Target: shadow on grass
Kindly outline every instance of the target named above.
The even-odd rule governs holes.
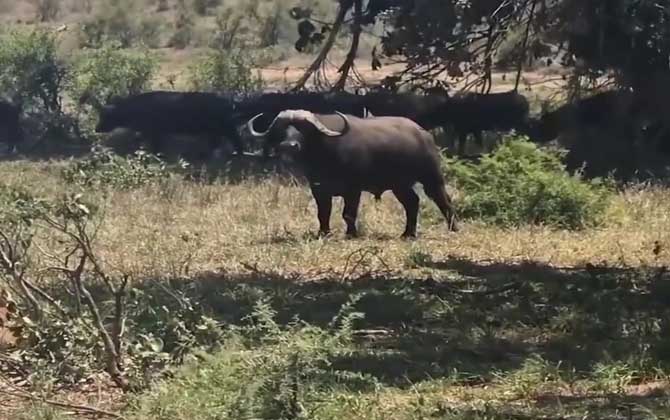
[[[316,281],[293,275],[252,271],[248,274],[204,273],[195,278],[171,280],[170,285],[195,301],[214,318],[227,324],[242,324],[262,295],[269,297],[281,324],[287,324],[296,316],[307,322],[324,327],[354,295],[362,295],[355,308],[366,315],[356,326],[362,330],[359,350],[351,356],[335,361],[336,368],[372,375],[384,384],[404,388],[422,380],[443,378],[464,384],[489,382],[499,374],[503,375],[522,369],[528,358],[540,356],[549,363],[572,369],[587,377],[600,364],[624,362],[642,378],[670,361],[670,277],[663,268],[641,269],[590,266],[582,268],[561,269],[535,263],[516,265],[499,264],[487,265],[461,259],[425,263],[432,268],[448,270],[442,279],[375,278],[371,276],[343,282],[336,275]],[[153,290],[150,281],[145,286]],[[503,290],[497,294],[489,290]]]

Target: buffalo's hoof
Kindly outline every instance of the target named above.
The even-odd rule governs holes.
[[[332,235],[330,231],[326,231],[320,230],[317,234],[317,238],[319,238],[319,239],[331,237]]]
[[[401,235],[401,239],[406,240],[415,240],[417,237],[416,232],[405,232]]]
[[[357,231],[354,231],[350,232],[346,232],[345,237],[348,239],[354,239],[359,238],[359,234]]]

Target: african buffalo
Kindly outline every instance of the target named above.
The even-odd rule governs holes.
[[[235,103],[232,98],[212,93],[196,92],[184,92],[152,91],[117,99],[100,108],[99,122],[94,130],[99,133],[111,131],[121,127],[131,129],[140,133],[148,139],[154,151],[159,151],[164,136],[174,134],[194,135],[207,137],[209,145],[213,151],[219,148],[221,137],[225,136],[232,141],[238,154],[242,154],[244,150],[234,119]]]
[[[345,92],[270,92],[251,96],[239,102],[237,106],[236,115],[239,121],[248,121],[251,117],[262,114],[254,123],[258,130],[265,131],[280,112],[289,109],[303,109],[314,113],[325,114],[331,114],[335,112],[340,112],[365,118],[367,112],[361,96]],[[277,140],[264,142],[264,156],[268,156],[272,146],[278,144]]]
[[[558,137],[561,132],[571,130],[581,130],[588,126],[605,126],[614,122],[618,124],[628,121],[632,122],[634,111],[634,96],[632,92],[614,90],[596,94],[587,98],[580,99],[571,103],[564,104],[555,110],[542,115],[539,121],[532,130],[532,139],[541,143],[550,141]]]
[[[406,92],[404,93],[397,93],[386,91],[377,91],[365,94],[361,97],[362,103],[374,116],[399,116],[409,118],[416,122],[418,117],[427,113],[438,107],[442,106],[450,99],[446,93],[441,93],[419,94]]]
[[[361,194],[366,191],[378,196],[390,189],[406,211],[406,224],[403,237],[415,237],[416,232],[419,198],[412,188],[416,182],[421,183],[426,194],[435,202],[446,219],[450,229],[458,230],[455,215],[440,168],[440,157],[432,135],[410,120],[403,117],[383,117],[361,118],[339,112],[335,114],[317,114],[304,110],[283,110],[272,122],[266,132],[256,132],[253,123],[261,114],[250,119],[247,126],[254,137],[263,137],[274,134],[270,139],[283,139],[279,146],[281,152],[293,156],[303,168],[318,208],[319,232],[323,236],[330,232],[330,217],[333,197],[342,197],[344,201],[343,217],[347,225],[347,236],[357,236],[356,220]],[[340,120],[345,124],[341,131],[331,130]]]
[[[468,134],[473,134],[479,146],[483,145],[482,138],[482,131],[493,130],[506,130],[515,129],[524,132],[528,129],[529,121],[529,105],[527,99],[522,95],[516,92],[508,92],[487,94],[471,93],[451,97],[439,105],[416,117],[417,123],[426,129],[432,129],[438,127],[453,126],[458,136],[459,142],[457,153],[463,155]]]
[[[22,134],[19,119],[21,111],[20,107],[6,101],[0,100],[0,129],[7,144],[7,153],[13,153],[16,149],[17,143],[21,140]]]

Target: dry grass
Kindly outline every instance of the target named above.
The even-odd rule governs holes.
[[[432,203],[422,198],[419,238],[413,242],[399,239],[405,217],[390,193],[378,204],[369,196],[364,197],[360,219],[364,236],[354,240],[344,240],[340,201],[333,209],[334,237],[322,240],[312,238],[317,226],[315,208],[307,187],[284,179],[266,178],[206,184],[172,179],[131,191],[85,191],[87,198],[101,205],[105,215],[96,246],[110,270],[129,272],[137,279],[184,279],[211,290],[201,303],[234,311],[226,291],[230,287],[262,284],[276,295],[287,320],[296,312],[312,320],[329,319],[344,295],[360,290],[373,292],[364,308],[371,328],[382,326],[396,331],[391,342],[372,340],[369,345],[383,354],[364,353],[354,366],[378,376],[385,386],[378,393],[359,395],[355,405],[341,405],[342,398],[322,410],[354,418],[369,418],[371,414],[401,419],[422,418],[423,410],[478,410],[487,406],[498,413],[513,410],[542,415],[556,412],[581,415],[591,407],[616,407],[611,392],[647,406],[658,393],[665,396],[667,375],[652,369],[623,378],[614,367],[610,373],[583,377],[572,383],[564,374],[552,376],[556,358],[590,370],[597,362],[614,363],[599,353],[600,339],[584,341],[582,328],[597,328],[608,308],[596,309],[582,302],[595,292],[610,300],[613,296],[593,282],[585,282],[592,270],[629,270],[670,265],[670,191],[662,188],[632,187],[619,194],[610,209],[606,226],[581,232],[558,231],[540,227],[501,229],[468,222],[459,234],[449,233]],[[505,296],[477,299],[439,297],[441,292],[423,290],[421,284],[430,279],[463,287],[462,280],[494,286],[517,276],[531,282],[536,290],[528,299],[539,308],[526,312],[523,295],[513,297],[511,304]],[[64,184],[58,173],[65,161],[43,163],[19,162],[0,164],[0,178],[5,184],[20,185],[43,197],[78,189]],[[542,354],[554,361],[538,365],[532,363],[532,354]],[[631,315],[621,305],[610,316],[620,320]],[[573,288],[587,287],[573,300]],[[232,303],[244,307],[247,297],[242,297]],[[557,311],[545,321],[541,311]],[[373,283],[366,282],[366,273],[375,273]],[[657,255],[651,251],[658,242],[662,251]],[[444,371],[455,365],[453,379]],[[278,276],[275,284],[263,272]],[[611,343],[623,346],[622,337]],[[456,324],[438,318],[461,320]],[[589,350],[577,350],[577,342]],[[351,394],[341,397],[350,402]]]
[[[603,228],[580,232],[558,231],[540,226],[505,230],[470,222],[457,234],[449,233],[432,203],[423,196],[420,224],[420,238],[414,242],[399,239],[404,223],[404,212],[389,192],[378,204],[369,195],[363,198],[359,222],[363,233],[361,238],[352,240],[343,238],[342,203],[337,199],[333,211],[334,237],[322,241],[312,238],[317,226],[313,201],[307,187],[275,179],[261,181],[249,180],[238,183],[217,183],[209,185],[178,180],[170,180],[133,191],[112,191],[106,196],[88,190],[89,198],[102,204],[105,214],[99,240],[105,258],[112,266],[137,273],[158,274],[174,270],[176,263],[190,259],[190,269],[194,271],[219,270],[244,271],[243,264],[256,264],[261,268],[274,268],[306,274],[341,270],[350,254],[361,248],[379,247],[377,269],[385,264],[396,272],[408,275],[425,276],[435,274],[424,268],[419,271],[411,267],[410,260],[417,251],[430,255],[435,262],[455,258],[494,263],[532,261],[559,267],[583,266],[587,263],[630,266],[670,264],[670,191],[658,188],[629,189],[618,196],[610,210],[609,222]],[[41,195],[52,196],[65,188],[57,174],[59,164],[12,163],[0,166],[0,175],[5,183],[22,185]],[[658,256],[650,253],[656,242],[666,245]]]

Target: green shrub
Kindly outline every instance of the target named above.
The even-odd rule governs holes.
[[[155,56],[146,50],[136,51],[121,50],[118,43],[109,43],[97,50],[89,50],[76,57],[74,62],[69,92],[72,97],[79,101],[78,110],[80,114],[82,130],[91,136],[95,116],[91,108],[86,108],[86,104],[94,107],[105,103],[114,96],[125,96],[142,92],[148,89],[150,83],[158,67],[158,62]]]
[[[159,157],[140,150],[130,157],[122,157],[102,148],[94,148],[90,156],[85,159],[77,161],[64,169],[61,174],[64,180],[70,183],[91,187],[108,187],[123,189],[129,189],[139,187],[159,180],[168,178],[170,174],[164,161]]]
[[[61,112],[61,95],[67,75],[67,66],[57,55],[58,45],[56,38],[52,33],[41,30],[24,31],[14,30],[0,38],[0,92],[19,97],[25,109],[36,108],[50,113]]]
[[[243,93],[259,90],[263,87],[263,81],[259,72],[254,73],[253,69],[254,57],[243,49],[227,51],[212,51],[188,68],[190,87],[195,90],[219,92],[228,91]]]
[[[24,136],[28,138],[68,141],[78,138],[78,128],[75,120],[65,113],[63,107],[63,95],[69,76],[69,67],[58,55],[59,44],[54,34],[45,30],[36,29],[31,31],[15,30],[0,36],[0,93],[13,98],[22,108],[27,117],[24,127]]]
[[[569,175],[562,162],[563,152],[542,150],[524,138],[507,138],[493,154],[483,156],[478,164],[467,163],[445,158],[445,171],[453,184],[462,194],[462,198],[457,202],[459,213],[466,218],[482,219],[486,222],[506,226],[514,226],[524,224],[539,224],[568,229],[579,229],[600,224],[612,194],[611,189],[600,180],[587,181],[581,178],[579,174]]]

